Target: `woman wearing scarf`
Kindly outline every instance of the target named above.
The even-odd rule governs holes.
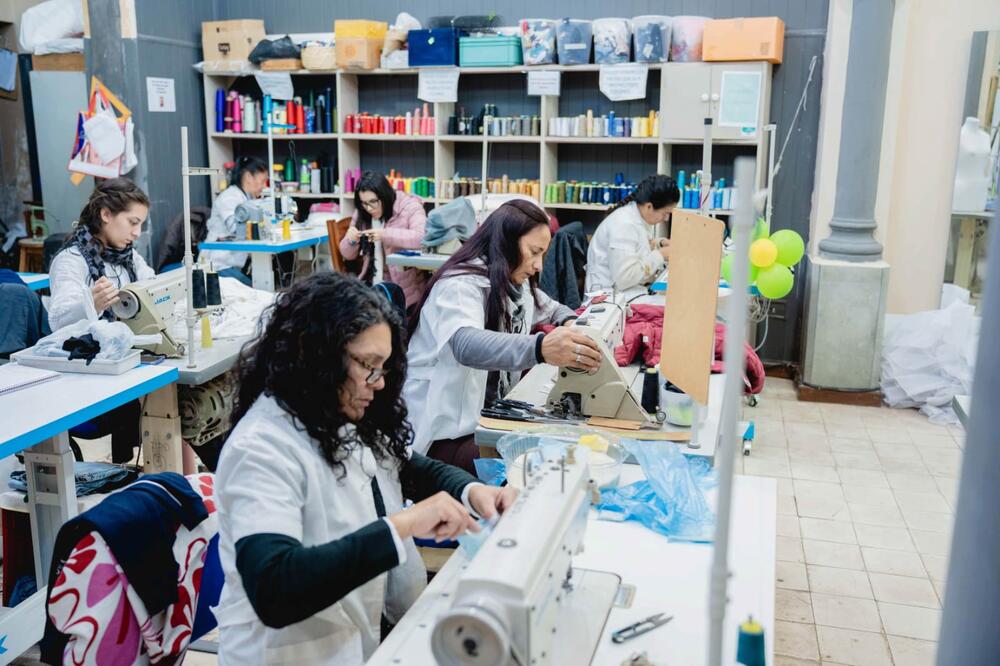
[[[541,324],[565,324],[576,318],[574,312],[540,292],[536,283],[551,239],[548,216],[536,205],[526,200],[513,200],[499,207],[433,277],[424,296],[410,320],[411,339],[407,356],[409,369],[403,393],[414,428],[413,450],[474,472],[474,460],[479,454],[473,437],[482,407],[507,394],[522,372],[541,362],[591,371],[599,367],[601,355],[597,344],[567,327],[533,335],[529,331]]]

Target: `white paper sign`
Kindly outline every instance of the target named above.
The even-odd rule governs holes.
[[[558,71],[540,70],[529,70],[527,74],[528,96],[559,96],[561,85],[561,73]]]
[[[257,72],[255,76],[256,81],[261,90],[264,95],[270,95],[272,99],[279,100],[293,100],[294,92],[291,76],[288,72]]]
[[[648,63],[624,63],[616,65],[604,65],[600,66],[599,83],[600,91],[612,101],[623,101],[645,98],[648,73]]]
[[[758,123],[758,115],[761,90],[761,72],[723,71],[720,95],[719,110],[719,126],[749,128],[756,130]]]
[[[458,68],[430,69],[421,68],[418,77],[418,98],[423,101],[430,102],[452,103],[457,102],[457,91],[459,76]]]
[[[174,79],[168,78],[146,77],[148,110],[151,112],[176,112],[176,107]]]

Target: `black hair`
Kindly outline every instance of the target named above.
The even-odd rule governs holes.
[[[466,242],[433,276],[426,287],[419,305],[412,312],[409,323],[411,335],[419,323],[420,313],[435,284],[448,275],[476,275],[488,278],[490,285],[485,314],[486,330],[497,331],[508,330],[511,324],[508,309],[508,299],[511,286],[511,274],[522,262],[520,239],[529,232],[540,226],[549,227],[548,216],[537,205],[522,199],[515,199],[505,203],[492,213]],[[538,276],[533,276],[528,280],[531,294],[537,306]]]
[[[254,175],[268,172],[267,164],[260,158],[253,156],[243,156],[238,158],[231,172],[230,183],[242,189],[244,174]]]
[[[358,229],[363,230],[371,228],[372,220],[370,212],[362,205],[361,192],[365,191],[374,193],[382,204],[382,220],[387,221],[392,218],[394,211],[394,205],[396,198],[396,193],[384,175],[373,171],[364,171],[354,189],[354,198],[355,208],[358,213]]]
[[[79,215],[78,224],[85,227],[99,242],[98,235],[102,228],[101,210],[106,209],[113,215],[125,212],[132,204],[139,204],[150,208],[150,200],[144,191],[130,179],[123,177],[98,181],[87,202]],[[74,235],[70,232],[67,236],[63,248],[75,244]]]
[[[386,299],[354,277],[334,272],[314,274],[279,293],[275,301],[261,316],[255,338],[242,348],[237,369],[238,383],[232,419],[233,424],[243,417],[261,394],[269,395],[317,442],[320,453],[333,470],[344,472],[343,461],[356,445],[368,446],[379,460],[392,459],[400,464],[407,458],[407,447],[412,439],[412,430],[401,393],[406,373],[403,321]],[[351,422],[341,410],[338,391],[346,380],[351,361],[346,346],[366,329],[383,323],[391,329],[392,353],[385,363],[384,388],[376,392],[362,419],[356,422],[353,436],[345,438],[342,428]]]
[[[660,209],[672,204],[678,203],[680,199],[680,192],[676,181],[671,177],[660,174],[652,174],[639,183],[635,190],[612,208],[611,211],[615,210],[628,204],[634,202],[639,205],[651,203],[654,209]]]

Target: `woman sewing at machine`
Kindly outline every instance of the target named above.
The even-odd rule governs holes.
[[[245,156],[238,159],[231,175],[230,184],[216,199],[212,207],[212,212],[207,224],[207,239],[213,241],[221,238],[241,235],[242,231],[238,230],[234,215],[237,207],[246,201],[259,198],[268,180],[268,169],[266,163],[258,158]],[[205,259],[210,260],[221,276],[236,278],[248,286],[252,283],[246,271],[248,253],[220,250],[205,250],[203,254]]]
[[[614,207],[598,227],[589,244],[585,292],[611,291],[624,292],[627,297],[644,293],[646,288],[665,267],[670,255],[670,242],[667,238],[654,238],[654,227],[667,221],[680,198],[680,193],[676,183],[671,177],[657,174],[648,177],[639,183],[635,191]]]
[[[374,243],[373,276],[375,282],[386,280],[398,284],[404,291],[408,310],[412,310],[420,299],[427,282],[427,272],[418,269],[389,266],[385,266],[385,256],[401,249],[419,249],[424,234],[427,217],[420,197],[393,189],[383,174],[366,170],[355,188],[354,197],[355,209],[351,225],[339,245],[341,253],[347,261],[357,259],[359,255],[361,238],[366,237]]]
[[[410,318],[411,338],[407,355],[409,370],[403,394],[414,420],[414,449],[472,472],[478,452],[473,436],[483,407],[506,395],[521,373],[541,362],[590,371],[600,366],[601,354],[596,342],[567,328],[558,328],[547,334],[530,334],[535,326],[547,323],[563,325],[576,318],[572,310],[555,302],[538,289],[537,281],[551,238],[548,218],[537,205],[521,199],[507,202],[491,214],[465,244],[435,274],[421,303]]]
[[[223,450],[215,482],[220,530],[220,555],[226,581],[216,614],[220,630],[219,663],[246,666],[268,663],[361,665],[380,642],[382,617],[395,623],[426,586],[426,573],[411,537],[449,539],[476,528],[470,509],[487,519],[506,509],[515,498],[514,490],[485,486],[461,470],[408,451],[412,433],[400,394],[406,372],[401,318],[385,298],[355,278],[336,273],[320,273],[280,293],[271,309],[262,317],[263,331],[241,355],[235,413],[236,425]],[[403,510],[404,497],[417,503]]]

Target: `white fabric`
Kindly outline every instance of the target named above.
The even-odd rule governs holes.
[[[384,281],[385,269],[385,255],[381,239],[374,242],[374,253],[375,267],[374,284],[378,284]],[[384,227],[382,220],[378,220],[372,219],[372,229],[381,231]]]
[[[434,285],[421,312],[418,326],[410,343],[407,355],[408,371],[403,393],[414,430],[413,450],[424,454],[433,441],[468,436],[475,431],[486,394],[488,371],[461,366],[455,358],[448,342],[459,329],[465,327],[485,329],[485,306],[490,283],[485,277],[466,275],[445,277]],[[529,323],[529,330],[552,315],[559,305],[539,290],[538,295],[540,307],[536,312],[534,300],[528,293],[525,297],[525,321]]]
[[[101,313],[95,312],[91,290],[94,284],[91,280],[86,262],[77,247],[70,247],[59,252],[52,260],[49,271],[51,297],[49,301],[48,310],[50,328],[54,331],[83,319],[96,319]],[[104,261],[105,274],[118,289],[132,282],[126,269]],[[137,251],[133,250],[133,257],[137,280],[144,280],[155,276],[155,272]]]
[[[234,278],[220,277],[220,288],[222,300],[222,307],[211,311],[209,315],[213,339],[239,338],[253,335],[263,310],[274,302],[277,293],[254,289]],[[187,332],[186,317],[187,299],[183,297],[177,300],[171,320],[167,324],[167,328],[175,340],[186,339]],[[196,345],[200,345],[200,336],[196,336]]]
[[[235,427],[224,447],[216,474],[220,532],[220,557],[226,580],[219,606],[214,611],[220,626],[220,665],[252,666],[260,664],[315,664],[348,665],[363,663],[379,644],[381,613],[397,620],[424,588],[427,576],[412,539],[404,541],[405,562],[350,592],[346,597],[306,620],[280,629],[267,628],[257,617],[247,597],[235,561],[235,542],[244,537],[265,532],[286,535],[309,547],[324,544],[349,534],[378,519],[370,479],[376,476],[388,516],[402,510],[402,491],[396,468],[389,463],[378,464],[368,447],[357,447],[344,462],[345,473],[340,474],[326,463],[314,442],[272,398],[262,395]]]
[[[227,236],[235,236],[239,238],[245,237],[245,232],[241,235],[237,229],[234,214],[237,207],[242,203],[250,199],[241,188],[235,185],[230,185],[215,199],[210,217],[207,223],[207,241],[215,241]],[[244,252],[236,252],[221,250],[205,250],[198,256],[210,261],[216,269],[228,267],[242,269],[246,262],[248,254]]]
[[[24,10],[21,16],[18,40],[23,52],[42,54],[36,48],[53,40],[71,37],[82,37],[84,29],[83,4],[78,0],[49,0]]]
[[[613,290],[624,293],[628,297],[641,294],[667,263],[657,249],[653,249],[654,227],[645,223],[635,203],[630,203],[614,211],[604,219],[594,234],[588,250],[585,292],[590,293]]]

